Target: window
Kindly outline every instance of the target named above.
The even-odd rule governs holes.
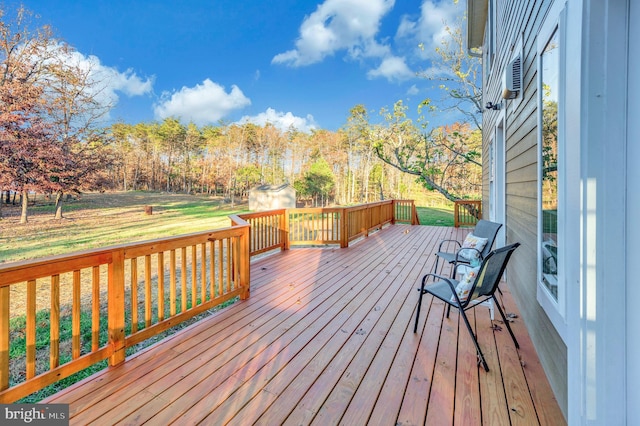
[[[566,331],[565,310],[565,300],[566,286],[564,262],[566,250],[564,227],[564,219],[567,211],[565,201],[566,174],[564,169],[567,159],[565,153],[566,145],[564,129],[565,123],[565,59],[564,24],[565,16],[564,1],[555,1],[538,35],[538,178],[538,286],[537,299],[563,339]]]
[[[550,293],[554,300],[558,299],[557,281],[558,267],[557,256],[558,240],[558,123],[559,67],[559,43],[557,28],[540,56],[541,90],[541,114],[542,118],[541,129],[541,185],[540,189],[541,199],[541,218],[542,222],[541,255],[540,259],[542,272],[541,281]]]

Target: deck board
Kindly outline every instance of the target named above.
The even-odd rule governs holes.
[[[562,417],[521,319],[515,318],[512,325],[523,348],[517,352],[506,330],[493,330],[487,307],[478,307],[468,313],[490,368],[489,373],[478,367],[474,346],[457,311],[445,319],[443,303],[425,295],[417,334],[412,333],[420,278],[433,268],[438,241],[448,238],[462,238],[467,231],[456,228],[394,225],[375,233],[348,248],[298,248],[251,262],[251,298],[227,307],[128,358],[124,364],[103,371],[45,400],[50,403],[70,403],[71,424],[288,424],[381,424],[509,424],[542,424]],[[506,285],[504,299],[508,312],[518,313]]]

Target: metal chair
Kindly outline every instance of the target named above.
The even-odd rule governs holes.
[[[457,264],[469,265],[470,261],[460,256],[460,250],[463,244],[456,240],[447,239],[440,242],[436,255],[437,257],[433,271],[434,275],[438,273],[438,266],[441,258],[445,261],[452,265],[452,270],[451,277],[455,278],[455,272]],[[502,226],[502,224],[485,220],[479,220],[472,232],[475,236],[482,238],[486,238],[487,242],[482,251],[479,252],[479,256],[480,262],[491,250],[499,230]],[[443,244],[449,244],[452,243],[457,245],[457,249],[452,252],[442,250]],[[475,250],[473,249],[465,249],[468,250]]]
[[[468,298],[461,300],[456,289],[459,283],[457,280],[432,273],[427,274],[423,277],[417,309],[414,330],[415,334],[417,331],[423,295],[430,294],[447,304],[447,319],[451,306],[458,309],[475,344],[479,358],[484,368],[488,373],[489,369],[467,317],[465,311],[489,299],[493,300],[512,338],[516,348],[520,347],[506,317],[495,296],[497,290],[508,261],[514,251],[521,243],[515,243],[491,252],[484,258],[478,270],[473,283],[469,290]],[[430,277],[440,280],[427,286],[426,283]]]

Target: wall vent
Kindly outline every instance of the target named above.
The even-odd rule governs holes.
[[[513,99],[517,98],[521,90],[522,82],[522,75],[521,56],[517,55],[508,65],[503,77],[503,90],[502,97],[505,99]]]

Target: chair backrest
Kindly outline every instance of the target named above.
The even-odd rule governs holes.
[[[509,259],[514,251],[521,243],[515,243],[498,249],[491,252],[483,259],[474,283],[470,291],[471,296],[467,301],[466,305],[473,300],[482,296],[492,296],[497,289]]]
[[[473,232],[475,236],[483,238],[487,238],[487,243],[483,249],[481,254],[482,258],[486,257],[488,255],[492,248],[498,232],[502,225],[502,224],[481,219],[477,223]]]

